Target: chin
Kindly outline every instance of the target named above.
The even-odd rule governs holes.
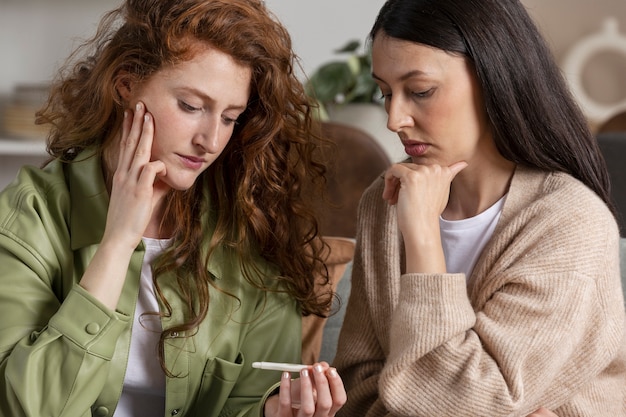
[[[160,181],[164,184],[163,185],[173,190],[180,191],[185,191],[191,188],[194,184],[197,178],[191,179],[177,179],[165,178]]]

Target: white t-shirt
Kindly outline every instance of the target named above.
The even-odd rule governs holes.
[[[165,408],[165,375],[158,361],[157,350],[158,342],[162,329],[159,315],[143,315],[147,312],[159,312],[159,307],[153,283],[153,276],[150,264],[159,254],[171,244],[171,239],[161,239],[143,238],[146,250],[142,266],[139,293],[133,321],[129,355],[122,393],[113,417],[163,417]]]
[[[440,226],[441,236],[447,271],[449,273],[465,273],[468,280],[479,257],[486,244],[492,236],[500,216],[501,212],[506,196],[506,195],[488,209],[473,217],[465,219],[452,221],[444,219],[440,217]]]

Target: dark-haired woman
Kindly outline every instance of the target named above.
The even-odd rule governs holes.
[[[252,368],[253,361],[300,362],[302,314],[325,314],[331,299],[315,296],[315,283],[324,269],[315,220],[301,195],[302,183],[324,173],[315,156],[308,99],[293,72],[294,59],[288,34],[258,0],[130,0],[104,18],[93,41],[77,54],[55,84],[39,120],[53,125],[48,145],[53,158],[43,169],[24,168],[0,197],[0,416],[138,416],[333,416],[345,400],[345,389],[335,370],[324,363],[313,364],[292,381],[290,374]]]
[[[519,0],[387,0],[371,30],[373,75],[380,86],[388,115],[388,128],[397,133],[410,159],[394,165],[366,191],[360,205],[356,255],[352,275],[352,290],[334,364],[345,381],[349,401],[339,414],[346,416],[524,416],[544,406],[560,416],[626,416],[626,357],[625,320],[619,270],[619,235],[609,195],[608,177],[600,151],[535,25]]]

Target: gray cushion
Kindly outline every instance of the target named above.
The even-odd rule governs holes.
[[[620,241],[620,264],[621,272],[622,288],[624,295],[624,303],[626,308],[626,238],[622,238]]]
[[[335,299],[334,309],[335,313],[328,319],[325,325],[323,333],[322,345],[320,355],[320,360],[332,363],[335,356],[339,334],[343,321],[351,288],[352,261],[347,266],[342,279],[339,281],[336,292],[339,299]]]
[[[626,238],[626,132],[606,132],[597,135],[597,140],[606,162],[610,177],[611,185],[611,195],[619,215],[618,219],[620,226],[621,236]]]

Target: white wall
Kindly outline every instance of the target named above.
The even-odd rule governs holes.
[[[103,13],[119,4],[119,0],[0,0],[0,94],[10,93],[16,84],[47,81],[80,39],[89,36],[94,32],[97,22]],[[268,6],[290,31],[295,48],[300,58],[305,72],[309,73],[320,63],[333,57],[332,50],[341,46],[347,41],[354,38],[364,40],[377,12],[385,0],[265,0]]]
[[[105,11],[118,5],[120,0],[0,0],[0,94],[10,92],[16,83],[46,81],[76,43],[77,38],[88,36],[95,30],[96,22]],[[377,12],[385,0],[265,0],[268,6],[286,26],[292,35],[294,46],[301,59],[305,71],[309,73],[321,63],[333,57],[332,50],[355,38],[364,40]],[[576,40],[597,30],[606,16],[614,16],[618,19],[622,33],[626,33],[626,0],[523,0],[541,27],[552,46],[558,59],[562,59],[564,54]],[[615,95],[615,88],[610,92]]]
[[[333,51],[353,39],[365,41],[379,9],[384,4],[384,0],[266,0],[267,5],[285,25],[291,34],[295,50],[299,56],[305,72],[309,74],[321,63],[334,58]]]
[[[10,93],[15,85],[21,83],[35,83],[47,81],[66,57],[77,44],[78,39],[92,35],[102,14],[118,4],[118,0],[0,0],[0,83],[0,94]]]
[[[50,78],[69,52],[77,45],[77,40],[92,34],[101,15],[118,4],[121,0],[0,0],[0,95],[10,94],[16,84],[45,82]],[[365,39],[376,15],[385,0],[265,0],[268,6],[285,25],[291,33],[295,49],[299,56],[305,73],[310,73],[321,63],[334,57],[332,51],[352,39]],[[617,17],[622,35],[626,36],[626,0],[522,0],[527,6],[547,38],[559,62],[577,40],[598,30],[603,19],[608,16]],[[586,80],[597,99],[612,102],[626,98],[626,80],[622,75],[626,68],[626,59],[617,60],[610,58],[608,68],[592,67],[599,76]],[[0,187],[3,182],[2,175],[6,175],[0,167]]]

